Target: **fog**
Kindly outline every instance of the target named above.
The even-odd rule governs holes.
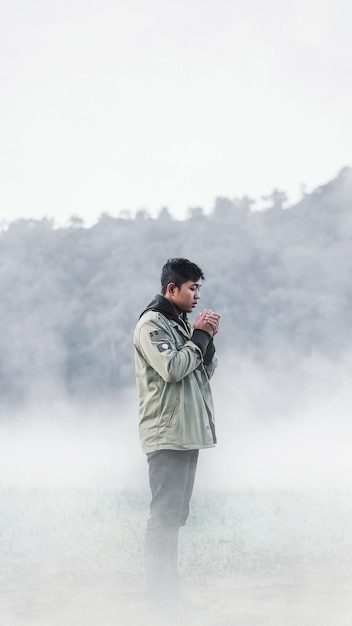
[[[107,405],[81,408],[58,401],[44,412],[42,407],[31,406],[24,414],[16,415],[16,419],[4,421],[0,427],[1,439],[4,448],[0,463],[0,468],[3,484],[30,487],[46,487],[50,486],[80,488],[140,488],[142,483],[143,470],[141,466],[143,459],[138,440],[136,397],[133,401],[131,392],[131,403],[123,399],[115,408]]]
[[[232,371],[231,378],[219,371],[219,379],[214,383],[218,407],[218,429],[219,443],[215,461],[214,486],[227,488],[304,489],[328,489],[351,488],[352,465],[350,453],[352,393],[350,385],[351,363],[348,358],[335,363],[318,355],[308,357],[293,365],[289,365],[290,361],[277,355],[274,362],[265,366],[243,359],[235,365],[226,359],[222,369]]]
[[[278,361],[270,365],[254,363],[245,358],[237,360],[232,355],[222,358],[213,380],[218,440],[216,448],[202,451],[197,481],[199,489],[229,490],[250,488],[259,489],[343,489],[352,487],[352,463],[350,454],[352,394],[350,386],[351,361],[332,362],[317,356],[303,360],[289,370]],[[146,488],[146,468],[138,437],[138,408],[135,388],[123,393],[116,406],[74,406],[58,400],[44,410],[42,406],[32,406],[14,418],[2,419],[0,430],[2,452],[0,459],[1,484],[34,487],[58,486],[63,487],[134,489]]]
[[[352,393],[349,385],[351,364],[349,358],[337,363],[312,355],[288,368],[289,359],[277,357],[266,364],[224,354],[213,380],[217,422],[218,446],[201,452],[190,517],[180,537],[180,566],[186,624],[260,626],[317,626],[349,626],[352,613],[351,590],[352,533],[349,526],[352,512],[351,457],[350,453]],[[143,538],[149,499],[146,462],[139,445],[136,392],[134,388],[123,393],[117,405],[77,406],[58,400],[47,407],[33,405],[21,414],[2,416],[0,469],[2,513],[0,523],[1,570],[0,619],[5,626],[69,626],[73,625],[136,626],[157,623],[149,611],[144,589],[143,564]]]

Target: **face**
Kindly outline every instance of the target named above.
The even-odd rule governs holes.
[[[200,297],[200,292],[201,282],[187,281],[179,288],[172,283],[168,285],[165,297],[172,302],[179,314],[184,312],[189,313],[195,308]]]

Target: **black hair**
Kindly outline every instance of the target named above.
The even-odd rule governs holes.
[[[182,284],[191,280],[195,282],[205,278],[202,269],[195,264],[184,258],[171,258],[163,266],[161,274],[161,292],[163,296],[166,292],[167,286],[170,283],[174,283],[176,287],[181,288]]]

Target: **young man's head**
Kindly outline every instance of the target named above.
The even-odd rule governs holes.
[[[201,280],[204,280],[204,274],[200,267],[186,259],[182,258],[174,258],[168,260],[162,268],[161,279],[161,294],[173,304],[179,314],[184,313],[191,312],[196,305],[200,295],[199,291],[201,284]]]

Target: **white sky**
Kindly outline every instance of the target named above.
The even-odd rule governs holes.
[[[351,164],[352,96],[351,81],[352,71],[351,2],[340,0],[266,0],[55,0],[0,0],[0,221],[26,217],[54,217],[62,224],[73,214],[81,216],[90,225],[105,211],[117,216],[120,211],[145,208],[154,216],[166,205],[175,217],[183,218],[189,206],[202,206],[208,213],[218,195],[233,197],[247,194],[258,199],[276,187],[287,192],[291,201],[298,200],[303,182],[309,191],[334,177],[343,166]]]

